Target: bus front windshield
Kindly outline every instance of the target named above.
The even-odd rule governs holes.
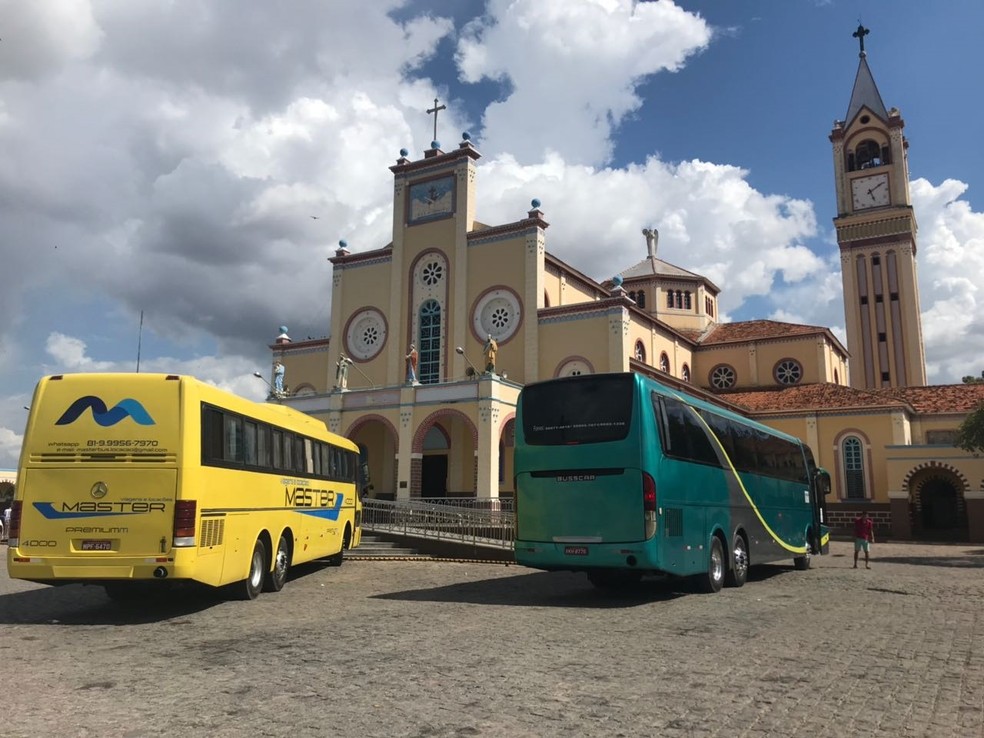
[[[630,374],[618,375],[590,375],[526,386],[522,394],[522,417],[525,442],[531,445],[564,445],[615,441],[624,439],[628,434],[631,422],[634,379]]]

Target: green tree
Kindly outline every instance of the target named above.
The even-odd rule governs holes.
[[[979,384],[984,383],[984,372],[983,370],[980,377],[975,377],[971,375],[965,376],[962,378],[962,382],[966,384]]]
[[[982,403],[965,418],[958,429],[956,445],[960,448],[973,453],[978,453],[984,451],[984,403]]]

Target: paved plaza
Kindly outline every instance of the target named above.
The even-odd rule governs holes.
[[[233,602],[193,593],[130,609],[115,605],[97,587],[44,587],[0,577],[0,654],[6,675],[3,736],[677,736],[684,738],[711,736],[984,736],[984,547],[877,544],[871,570],[852,569],[850,544],[835,541],[831,554],[805,573],[784,564],[755,567],[745,588],[700,595],[677,583],[653,582],[615,598],[595,591],[582,575],[541,573],[513,565],[442,562],[348,561],[340,569],[315,566],[298,571],[280,594],[264,594],[254,602]]]

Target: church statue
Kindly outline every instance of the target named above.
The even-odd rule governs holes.
[[[485,372],[494,375],[496,367],[495,368],[497,349],[497,341],[488,333],[486,342],[483,349],[485,356],[486,363]]]
[[[347,389],[347,378],[349,366],[353,361],[344,355],[340,355],[336,367],[335,388],[343,391]]]
[[[411,343],[409,353],[405,356],[406,362],[406,380],[407,384],[417,384],[418,380],[417,375],[418,353],[414,344]]]
[[[285,367],[279,360],[274,363],[274,383],[273,387],[275,395],[282,396],[284,393],[284,389]]]

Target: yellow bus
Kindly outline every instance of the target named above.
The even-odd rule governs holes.
[[[291,566],[320,558],[340,566],[346,549],[357,546],[361,538],[361,494],[369,482],[357,446],[312,417],[281,405],[254,403],[187,376],[156,374],[77,374],[43,377],[35,390],[22,449],[9,533],[8,566],[10,577],[48,584],[100,583],[114,600],[142,596],[153,583],[192,581],[226,589],[237,598],[253,599],[262,591],[280,591]]]

